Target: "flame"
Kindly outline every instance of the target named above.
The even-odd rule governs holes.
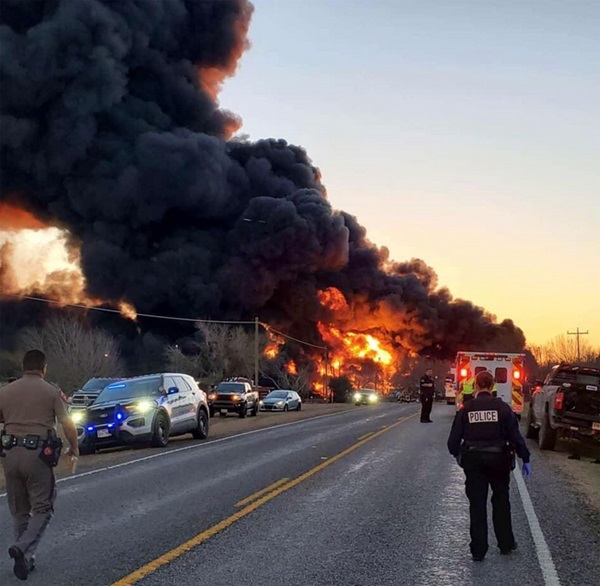
[[[296,375],[298,374],[298,372],[296,364],[293,360],[290,360],[286,365],[286,369],[289,374]]]
[[[8,204],[0,204],[0,296],[39,296],[55,301],[60,305],[78,304],[93,307],[105,304],[104,300],[89,295],[86,290],[86,281],[81,269],[80,260],[80,252],[67,232],[56,227],[50,226],[26,211]],[[135,320],[137,315],[133,306],[121,300],[118,305],[123,317]]]
[[[333,286],[326,289],[318,291],[318,295],[321,305],[333,311],[342,311],[348,309],[348,304],[345,297],[341,291]]]
[[[265,349],[264,353],[268,358],[273,359],[278,355],[279,350],[279,346],[277,343],[271,342],[265,347]]]

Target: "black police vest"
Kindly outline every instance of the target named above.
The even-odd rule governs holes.
[[[495,398],[490,395],[482,395],[464,404],[464,411],[463,415],[465,423],[463,439],[467,445],[484,446],[503,446],[506,442],[506,438],[503,437],[503,420],[505,416],[505,411],[506,405],[501,399]]]

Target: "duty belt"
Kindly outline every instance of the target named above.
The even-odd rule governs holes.
[[[483,447],[475,446],[465,446],[466,450],[469,452],[497,453],[506,453],[506,447],[492,446]]]
[[[5,449],[9,449],[13,447],[24,447],[28,449],[36,449],[42,445],[43,441],[39,435],[32,434],[24,436],[19,436],[8,434],[2,435],[2,447]]]

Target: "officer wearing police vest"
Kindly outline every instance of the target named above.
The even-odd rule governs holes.
[[[456,414],[447,444],[450,452],[463,468],[466,476],[466,494],[470,503],[470,549],[474,561],[483,561],[488,549],[487,505],[488,487],[492,489],[493,524],[498,546],[502,555],[510,554],[517,546],[512,529],[509,495],[510,472],[514,465],[514,451],[523,462],[522,473],[526,478],[531,474],[530,454],[518,427],[518,423],[510,407],[500,399],[493,397],[494,379],[491,373],[485,371],[477,374],[475,381],[475,398],[464,404],[464,408]]]
[[[0,389],[0,421],[4,426],[0,441],[8,504],[14,523],[14,544],[7,550],[14,563],[14,575],[25,581],[35,565],[34,554],[53,514],[53,507],[56,496],[54,470],[60,456],[62,443],[56,434],[56,419],[60,422],[70,446],[70,461],[72,470],[78,456],[77,430],[69,417],[59,389],[45,380],[47,365],[45,354],[38,350],[30,350],[23,357],[23,377]]]

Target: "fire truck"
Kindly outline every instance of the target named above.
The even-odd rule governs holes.
[[[525,354],[520,353],[482,352],[468,352],[462,351],[457,354],[455,365],[457,392],[456,405],[458,409],[462,408],[462,390],[465,381],[475,376],[482,371],[489,371],[494,377],[496,395],[510,405],[514,413],[520,418],[524,403],[524,383],[525,379],[524,364]]]

